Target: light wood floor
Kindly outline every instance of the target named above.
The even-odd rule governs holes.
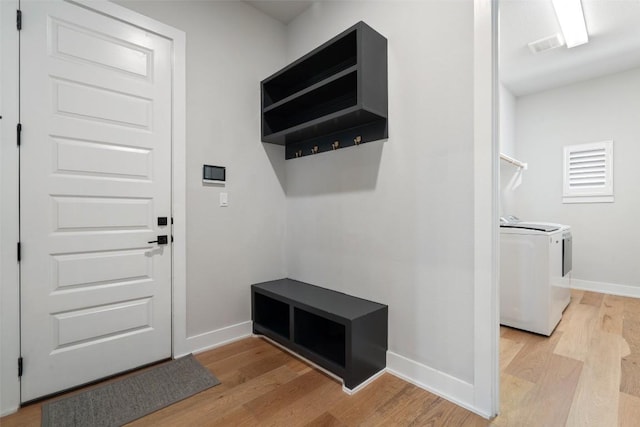
[[[278,348],[259,338],[249,338],[197,355],[198,360],[218,376],[222,384],[132,423],[136,426],[239,426],[243,425],[286,426],[352,426],[356,425],[415,426],[598,426],[639,426],[640,418],[640,300],[609,296],[587,292],[574,292],[571,303],[556,331],[548,338],[508,328],[501,328],[501,415],[490,422],[387,373],[354,396],[343,394],[340,384]],[[3,427],[40,425],[41,404],[34,404],[0,420]]]
[[[493,426],[613,426],[640,426],[640,299],[619,297],[590,292],[572,291],[572,301],[564,313],[563,318],[550,338],[502,327],[500,343],[501,387],[501,415],[494,420]]]

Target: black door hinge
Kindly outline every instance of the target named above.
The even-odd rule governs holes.
[[[21,260],[21,244],[19,241],[17,244],[17,261],[20,262]]]
[[[17,29],[19,32],[22,28],[22,14],[21,10],[17,10],[16,17],[16,21]]]
[[[23,373],[23,358],[21,357],[19,357],[18,362],[18,377],[22,377]]]
[[[21,123],[18,123],[17,126],[17,145],[20,146],[21,144],[21,133],[22,127]]]

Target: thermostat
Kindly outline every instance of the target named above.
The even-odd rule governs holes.
[[[203,179],[202,177],[204,183],[225,183],[226,179],[226,167],[207,165],[203,165]]]

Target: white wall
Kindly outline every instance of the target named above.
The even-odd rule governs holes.
[[[579,281],[596,282],[604,290],[625,289],[615,285],[631,286],[635,296],[640,296],[640,265],[638,256],[640,252],[640,168],[638,162],[640,158],[640,68],[518,98],[516,106],[516,132],[518,157],[530,164],[523,176],[523,183],[517,194],[517,212],[521,218],[529,220],[557,222],[571,225],[573,233],[573,278]],[[615,203],[562,204],[562,166],[564,145],[599,141],[614,140],[614,181]]]
[[[384,303],[389,305],[389,350],[422,366],[467,383],[474,383],[474,343],[473,137],[473,2],[418,1],[395,2],[318,2],[288,26],[288,59],[292,61],[361,19],[388,38],[389,90],[389,139],[286,162],[287,198],[287,264],[290,277]]]
[[[516,105],[516,98],[508,88],[501,84],[500,83],[499,90],[500,120],[500,152],[512,157],[517,157],[516,152],[516,136],[515,129],[516,123],[515,119]]]
[[[260,96],[259,81],[284,64],[285,29],[283,25],[242,2],[118,1],[124,6],[186,32],[187,44],[187,336],[192,338],[191,346],[196,349],[212,345],[241,331],[250,332],[250,283],[284,277],[285,194],[283,189],[284,155],[283,147],[260,143]],[[227,182],[225,187],[202,185],[202,167],[205,163],[227,167]],[[222,190],[228,193],[229,207],[219,208],[219,194]],[[223,329],[238,324],[243,325],[225,334]]]
[[[499,89],[499,113],[500,124],[499,128],[500,142],[500,152],[509,156],[517,159],[516,148],[516,133],[515,129],[516,123],[516,98],[504,85],[500,84]],[[504,216],[512,214],[516,208],[515,205],[515,193],[521,181],[523,170],[509,162],[502,160],[500,162],[500,216]]]

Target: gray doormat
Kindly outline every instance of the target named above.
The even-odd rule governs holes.
[[[155,367],[140,373],[80,393],[43,404],[42,409],[42,426],[120,426],[214,386],[220,384],[219,380],[197,361],[193,356],[189,355]]]

